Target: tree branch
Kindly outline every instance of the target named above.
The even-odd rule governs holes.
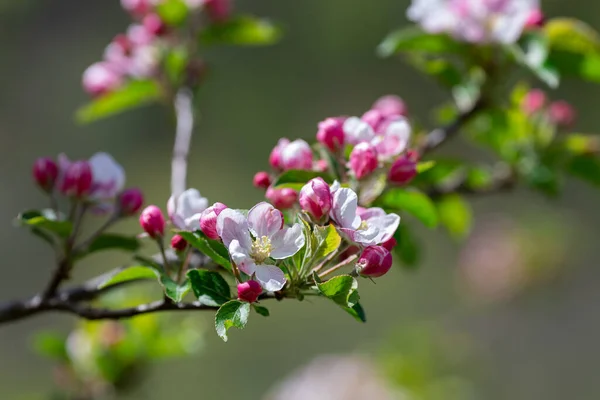
[[[175,198],[181,194],[186,188],[187,166],[187,160],[194,126],[193,95],[190,89],[186,88],[181,88],[175,96],[174,105],[177,120],[176,135],[173,152],[172,161],[171,190],[172,194]]]
[[[468,195],[481,195],[494,194],[511,190],[516,186],[517,182],[516,176],[513,170],[504,164],[498,164],[492,173],[492,180],[488,185],[481,187],[474,187],[467,181],[467,177],[463,176],[445,185],[430,188],[426,193],[433,199],[441,197],[441,196],[454,193]]]

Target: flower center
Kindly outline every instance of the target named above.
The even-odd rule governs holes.
[[[270,255],[272,248],[271,242],[270,238],[266,236],[261,237],[256,239],[252,244],[250,255],[259,264],[264,262]]]
[[[358,229],[359,230],[367,230],[368,228],[368,226],[367,221],[363,220],[360,225]]]

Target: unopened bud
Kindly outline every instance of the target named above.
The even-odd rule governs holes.
[[[373,104],[372,109],[380,112],[383,116],[387,118],[391,117],[406,116],[408,115],[408,111],[405,102],[399,97],[395,95],[388,95],[380,98]]]
[[[374,278],[384,276],[390,269],[393,262],[392,256],[388,250],[381,246],[368,246],[362,253],[357,262],[357,272],[362,276]]]
[[[334,118],[328,118],[318,124],[318,131],[316,136],[317,140],[331,151],[334,152],[342,148],[344,141],[344,124],[345,118],[339,117]]]
[[[82,84],[85,91],[92,96],[99,96],[113,91],[119,88],[123,82],[121,74],[111,64],[104,62],[100,62],[93,64],[86,69],[83,75]]]
[[[170,241],[171,246],[174,250],[181,251],[185,250],[188,244],[186,240],[181,236],[181,235],[177,234],[171,238],[171,243]]]
[[[150,237],[155,238],[163,236],[165,227],[165,220],[162,212],[160,208],[154,205],[150,205],[143,210],[140,216],[139,221],[142,228]]]
[[[380,245],[390,252],[391,252],[397,245],[398,244],[396,239],[393,237]]]
[[[312,170],[313,157],[312,150],[306,141],[299,139],[291,142],[282,148],[280,155],[280,164],[283,170],[288,170],[293,169],[308,170]]]
[[[355,146],[350,155],[349,165],[354,174],[357,179],[361,179],[376,170],[378,166],[377,151],[372,145],[366,142],[362,142]]]
[[[262,189],[266,189],[271,185],[271,181],[270,177],[268,173],[264,171],[262,171],[255,174],[253,180],[253,185],[257,188]]]
[[[527,115],[531,115],[537,113],[542,110],[545,106],[547,101],[547,97],[544,91],[537,89],[531,89],[526,95],[523,99],[522,105],[522,109]]]
[[[145,16],[142,22],[145,29],[152,34],[158,36],[163,35],[167,30],[167,26],[160,17],[160,16],[154,13],[152,13]]]
[[[151,8],[151,0],[121,0],[121,5],[125,10],[134,15],[137,16],[143,15],[148,12]]]
[[[230,17],[232,10],[231,4],[230,0],[206,0],[205,3],[206,10],[211,20],[218,23],[226,21]]]
[[[267,190],[266,194],[266,198],[278,209],[283,210],[293,207],[296,202],[298,198],[298,192],[290,188],[276,189],[271,187]]]
[[[217,218],[220,213],[227,208],[228,208],[225,204],[217,202],[203,211],[201,214],[199,222],[200,228],[205,235],[211,239],[218,240],[219,238],[216,225],[217,223]]]
[[[86,161],[76,161],[68,165],[62,176],[59,188],[60,192],[66,196],[81,197],[85,196],[90,192],[93,180],[92,170],[90,164]]]
[[[255,303],[262,292],[262,287],[258,282],[253,280],[249,280],[249,281],[238,284],[237,288],[238,294],[238,299],[251,303]]]
[[[133,215],[137,213],[141,208],[144,200],[142,190],[135,188],[130,188],[123,191],[120,195],[118,200],[121,214],[124,215]]]
[[[388,180],[392,183],[399,185],[404,185],[410,182],[417,174],[417,163],[413,158],[408,155],[404,155],[406,156],[402,156],[395,161],[391,167],[388,173]]]
[[[41,189],[47,192],[51,192],[58,176],[58,167],[55,161],[50,158],[44,157],[36,160],[33,167],[33,176],[36,182]]]
[[[301,208],[317,220],[319,220],[330,213],[332,205],[332,197],[329,185],[321,178],[314,178],[305,185],[302,188],[299,195],[299,201]]]
[[[565,101],[560,100],[552,103],[549,108],[549,112],[550,120],[554,123],[559,126],[568,128],[572,126],[575,122],[576,118],[576,113],[574,109],[570,104]]]
[[[538,8],[531,11],[527,19],[525,27],[529,29],[536,28],[542,28],[545,23],[545,17],[542,11]]]

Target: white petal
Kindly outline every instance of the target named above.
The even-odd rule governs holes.
[[[208,200],[202,196],[198,190],[191,188],[193,189],[188,189],[179,195],[175,203],[176,205],[174,212],[179,215],[185,219],[189,218],[196,214],[198,214],[205,210],[208,206]]]
[[[284,221],[283,215],[280,211],[276,209],[270,204],[265,202],[261,202],[253,207],[248,214],[248,221],[250,230],[257,239],[264,236],[271,237],[282,229]]]
[[[111,198],[117,195],[117,193],[124,189],[125,181],[125,172],[122,166],[116,162],[112,156],[107,153],[101,152],[93,155],[88,161],[92,170],[93,180],[92,197],[101,199],[104,198]]]
[[[301,224],[296,223],[290,228],[285,228],[276,233],[272,238],[271,244],[272,246],[271,257],[275,259],[284,259],[292,256],[298,252],[305,244],[305,238]]]
[[[348,188],[341,188],[334,193],[333,200],[332,209],[330,213],[331,218],[342,228],[357,229],[360,225],[361,221],[357,214],[358,198],[355,192]]]
[[[230,245],[233,240],[237,240],[243,248],[250,249],[252,244],[248,228],[248,223],[246,218],[243,214],[236,210],[230,209],[224,209],[217,218],[217,232],[227,247]]]
[[[371,226],[376,227],[379,232],[378,236],[375,244],[379,244],[387,241],[392,238],[398,227],[400,222],[400,217],[396,214],[391,213],[384,216],[379,216],[371,218],[367,220],[367,224],[370,228]]]
[[[258,281],[265,290],[271,292],[281,290],[284,286],[286,282],[285,276],[282,270],[276,266],[264,265],[260,265],[256,267],[255,276]]]
[[[335,180],[333,184],[330,187],[330,191],[332,194],[341,188],[340,182],[336,180]]]
[[[400,154],[407,148],[411,134],[411,128],[406,119],[401,118],[396,121],[392,122],[387,128],[383,137],[376,145],[377,150],[380,155],[386,157],[392,157]]]
[[[376,136],[371,126],[357,117],[349,117],[344,123],[343,128],[345,136],[345,141],[350,144],[357,144],[363,142],[369,142]]]
[[[367,246],[378,244],[378,240],[381,235],[380,230],[375,226],[370,226],[365,230],[361,230],[347,229],[343,228],[339,230],[348,237],[351,241]]]
[[[387,215],[387,214],[382,208],[376,207],[372,207],[365,210],[361,213],[361,219],[364,220],[368,220],[372,218],[379,217],[383,217]]]
[[[249,249],[242,246],[238,240],[233,240],[230,244],[228,249],[231,256],[232,260],[240,270],[249,275],[252,275],[256,270],[256,266],[254,261],[249,255]]]

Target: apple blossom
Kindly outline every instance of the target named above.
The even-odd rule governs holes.
[[[370,143],[376,148],[380,160],[386,161],[400,154],[405,151],[409,143],[412,129],[407,120],[402,117],[397,117],[393,120],[389,120],[384,122],[386,124],[384,128],[382,128],[382,133],[377,135]]]
[[[374,146],[366,142],[362,142],[355,146],[350,155],[349,166],[356,178],[361,179],[376,170],[378,166],[378,161],[377,152]]]
[[[123,215],[133,215],[137,213],[141,208],[143,204],[143,194],[140,189],[134,188],[130,188],[123,191],[119,196],[118,202],[119,206],[119,212]]]
[[[399,185],[404,185],[410,182],[417,174],[417,162],[410,156],[406,155],[399,158],[392,164],[388,173],[388,180],[392,183]]]
[[[526,28],[539,28],[543,26],[545,22],[545,17],[541,9],[533,9],[529,14],[529,15],[526,22]]]
[[[154,205],[150,205],[143,210],[139,218],[139,222],[142,228],[150,237],[155,238],[161,237],[164,235],[165,223],[164,217],[162,212],[159,207]]]
[[[357,272],[362,276],[374,278],[383,276],[389,271],[392,265],[393,261],[391,254],[387,249],[381,246],[369,246],[363,251],[358,260],[356,266]]]
[[[93,179],[92,185],[90,193],[90,198],[97,200],[105,200],[113,198],[123,189],[125,182],[125,173],[123,167],[115,161],[113,157],[107,153],[100,152],[93,155],[88,161],[92,171]]]
[[[376,110],[380,112],[386,118],[402,116],[408,116],[408,111],[406,105],[403,100],[399,97],[395,95],[386,95],[378,99],[372,106],[372,110]]]
[[[568,127],[572,126],[575,122],[576,117],[576,113],[574,109],[570,104],[563,100],[559,100],[554,102],[550,104],[549,109],[549,115],[551,121],[559,126],[564,127]]]
[[[123,82],[121,75],[111,64],[104,62],[98,62],[88,67],[84,72],[82,79],[82,84],[85,91],[93,96],[97,96],[108,93],[117,89],[121,86]]]
[[[319,220],[328,215],[331,209],[332,203],[332,197],[329,185],[321,178],[314,178],[305,185],[302,188],[299,195],[299,201],[301,208],[317,220]]]
[[[296,202],[298,198],[298,192],[293,189],[289,188],[276,189],[272,187],[267,189],[265,197],[277,208],[283,210],[288,209],[293,207]]]
[[[203,211],[200,216],[199,223],[200,230],[208,237],[215,240],[219,238],[216,227],[218,215],[228,207],[225,204],[217,202]]]
[[[357,117],[351,117],[346,119],[343,126],[345,138],[345,142],[349,144],[354,145],[358,144],[362,142],[369,142],[374,139],[375,133],[370,125],[366,122]]]
[[[142,22],[142,24],[146,30],[153,35],[158,36],[162,35],[167,32],[167,27],[160,17],[160,16],[154,13],[150,13],[145,16]]]
[[[324,172],[328,171],[329,167],[329,165],[327,161],[322,159],[320,160],[316,160],[313,164],[313,171],[320,172]]]
[[[338,188],[333,194],[332,208],[330,214],[331,219],[335,222],[341,232],[354,242],[365,245],[376,245],[387,241],[392,238],[400,223],[400,217],[394,213],[387,214],[382,208],[375,208],[363,209],[358,207],[358,196],[352,189],[346,188]]]
[[[93,180],[92,170],[89,163],[86,161],[74,161],[76,162],[65,161],[69,163],[61,165],[61,173],[59,187],[59,191],[66,196],[79,197],[86,196],[91,191]]]
[[[184,230],[196,230],[200,228],[199,221],[201,217],[201,213],[208,207],[208,200],[202,196],[198,190],[191,188],[193,189],[188,189],[175,198],[174,194],[168,199],[167,207],[168,215],[175,227]]]
[[[146,13],[151,9],[152,5],[152,0],[121,0],[121,6],[127,11],[134,15],[142,15]]]
[[[270,177],[268,173],[264,171],[260,171],[254,175],[253,181],[253,185],[257,188],[262,189],[266,189],[270,186],[271,182],[271,181]]]
[[[523,99],[521,106],[522,109],[526,114],[531,115],[536,113],[542,110],[545,106],[547,101],[547,97],[544,91],[539,89],[532,89],[527,93]]]
[[[217,218],[217,231],[223,242],[228,249],[233,261],[241,271],[255,278],[266,291],[277,291],[283,288],[286,281],[284,273],[279,267],[264,263],[270,258],[277,260],[289,258],[298,252],[305,244],[305,237],[301,225],[297,223],[290,227],[285,227],[282,213],[266,202],[261,202],[250,210],[247,217],[239,211],[230,209],[223,210]]]
[[[251,280],[237,284],[238,299],[251,303],[255,303],[262,292],[262,288],[259,282],[252,280]]]
[[[316,136],[317,140],[331,151],[334,152],[342,148],[344,144],[344,126],[345,118],[341,117],[336,117],[334,118],[328,118],[318,124],[318,131]]]
[[[59,171],[58,166],[55,161],[48,157],[44,157],[36,160],[33,166],[33,176],[36,182],[41,189],[47,192],[51,192],[53,189],[58,176]]]
[[[271,152],[269,158],[269,162],[272,168],[276,170],[282,170],[283,168],[281,161],[281,153],[283,149],[290,143],[289,139],[285,138],[281,138]]]
[[[297,139],[288,144],[281,149],[280,158],[280,165],[284,170],[295,169],[308,170],[312,169],[313,156],[312,151],[307,142],[301,139]]]

